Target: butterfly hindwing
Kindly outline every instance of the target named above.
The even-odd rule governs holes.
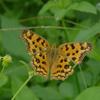
[[[68,76],[72,75],[74,70],[73,69],[71,65],[70,64],[70,63],[66,57],[62,55],[58,55],[56,61],[55,59],[55,63],[52,65],[51,70],[51,79],[61,80],[65,80]]]
[[[48,76],[48,72],[49,68],[48,69],[49,65],[47,55],[45,52],[40,53],[42,52],[39,52],[39,53],[33,56],[32,58],[32,62],[33,70],[35,66],[35,70],[39,76],[40,75],[47,77]]]

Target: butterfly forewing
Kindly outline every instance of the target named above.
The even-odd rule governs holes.
[[[59,46],[59,50],[61,51],[58,51],[62,53],[62,55],[66,56],[68,60],[74,62],[76,64],[80,64],[82,61],[86,53],[90,51],[91,49],[91,44],[86,42],[82,43],[66,43]]]
[[[26,41],[28,45],[26,46],[28,46],[28,50],[30,54],[34,55],[39,52],[42,51],[42,52],[46,52],[49,46],[48,42],[43,38],[41,37],[37,34],[29,30],[24,30],[22,35],[22,39],[23,37]]]
[[[40,75],[48,77],[46,76],[48,76],[48,72],[49,68],[48,69],[49,65],[48,60],[47,53],[49,46],[48,42],[37,34],[32,32],[33,31],[27,30],[25,30],[22,35],[22,36],[26,41],[28,48],[29,53],[32,55],[32,64],[33,68],[36,72],[36,73]]]

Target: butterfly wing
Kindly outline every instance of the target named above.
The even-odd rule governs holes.
[[[72,75],[74,70],[73,69],[71,65],[70,64],[70,63],[66,57],[62,55],[58,55],[56,61],[55,59],[55,63],[52,65],[51,70],[50,78],[52,79],[59,80],[63,80],[69,76]]]
[[[85,42],[83,43],[71,43],[67,44],[67,43],[60,45],[59,48],[60,52],[62,52],[62,55],[66,56],[68,59],[68,60],[72,61],[76,64],[80,64],[82,61],[86,53],[90,51],[92,47],[90,43]]]
[[[37,73],[37,74],[45,76],[48,76],[48,72],[49,68],[48,70],[49,63],[48,62],[47,51],[49,47],[49,46],[48,42],[37,34],[29,30],[24,30],[22,36],[23,39],[26,40],[26,41],[28,48],[29,53],[32,55],[32,65],[35,70]]]
[[[72,64],[71,66],[71,62],[74,62],[75,64],[79,64],[81,63],[83,58],[84,58],[84,56],[86,53],[87,52],[91,50],[91,45],[92,44],[88,43],[84,42],[86,43],[74,43],[66,44],[68,43],[63,44],[58,47],[58,55],[56,60],[54,64],[52,65],[51,70],[51,79],[63,80],[69,76],[72,75],[74,70]]]
[[[39,36],[39,35],[35,33],[30,30],[24,30],[22,34],[22,38],[27,41],[26,42],[28,45],[27,44],[28,48],[27,48],[30,54],[33,55],[37,54],[39,52],[43,52],[41,51],[46,52],[49,46],[48,42],[43,38]]]

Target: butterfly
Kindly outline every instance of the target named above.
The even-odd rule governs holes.
[[[74,64],[80,64],[82,61],[87,52],[89,52],[91,49],[92,48],[90,43],[85,42],[83,43],[67,43],[61,44],[61,45],[57,47],[54,44],[53,46],[49,45],[48,41],[43,38],[37,34],[33,32],[30,30],[24,30],[22,34],[22,38],[26,41],[27,45],[27,47],[28,51],[32,58],[31,64],[32,62],[32,67],[38,75],[43,76],[47,78],[49,77],[51,79],[60,80],[64,80],[69,77],[69,76],[73,74],[74,70],[73,65],[72,66],[71,62],[74,62]]]

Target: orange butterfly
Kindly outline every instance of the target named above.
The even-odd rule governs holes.
[[[71,66],[71,62],[74,62],[75,64],[79,64],[81,63],[83,58],[84,58],[85,54],[91,50],[91,44],[86,42],[82,43],[65,43],[61,45],[58,47],[54,46],[50,46],[48,42],[49,41],[47,41],[43,38],[41,37],[37,34],[29,30],[24,30],[23,34],[22,35],[22,36],[26,41],[28,48],[28,50],[32,57],[32,65],[35,70],[37,73],[38,74],[42,76],[48,77],[49,75],[50,79],[61,80],[65,80],[68,76],[72,75],[74,70],[72,64]]]

